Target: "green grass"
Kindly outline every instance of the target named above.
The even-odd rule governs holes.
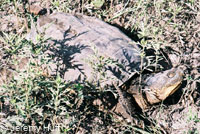
[[[106,120],[109,118],[106,113],[102,114],[99,110],[96,114],[94,108],[90,106],[90,99],[94,97],[89,93],[94,92],[104,92],[100,87],[96,87],[97,84],[90,85],[74,84],[65,83],[58,73],[54,78],[48,75],[42,65],[48,65],[52,62],[51,58],[44,54],[48,46],[44,44],[47,40],[41,35],[37,40],[37,44],[29,43],[25,38],[26,34],[30,29],[24,28],[20,35],[15,32],[20,28],[13,28],[13,31],[1,32],[0,41],[0,46],[5,55],[6,59],[1,59],[0,64],[7,67],[11,64],[16,66],[14,74],[10,81],[0,86],[0,133],[13,133],[13,128],[15,132],[22,133],[15,128],[18,126],[37,126],[40,132],[47,131],[41,128],[47,128],[48,124],[52,128],[60,126],[60,133],[76,133],[86,124],[88,116],[92,116],[100,117]],[[144,49],[153,49],[156,53],[155,61],[151,61],[151,65],[157,66],[160,59],[164,57],[160,49],[164,49],[169,46],[176,50],[180,50],[184,54],[184,48],[187,46],[189,41],[195,47],[195,42],[192,38],[196,31],[197,22],[196,17],[199,12],[200,2],[197,0],[177,1],[173,0],[154,1],[150,0],[126,1],[122,0],[113,1],[95,0],[85,0],[81,2],[77,0],[70,0],[66,1],[62,0],[50,0],[50,8],[58,12],[66,12],[71,13],[76,12],[99,18],[111,24],[117,25],[123,29],[134,40],[135,34],[138,36],[136,41],[142,45]],[[21,12],[23,5],[20,1],[2,0],[0,3],[0,19],[2,14],[6,16],[12,14],[18,16],[19,19],[24,19],[28,22],[21,25],[26,25],[30,28],[31,21],[30,14]],[[118,124],[118,122],[112,122],[107,121],[105,125],[111,126],[110,131],[121,132],[135,131],[142,133],[161,133],[162,129],[157,126],[144,126],[145,130],[137,128],[131,125],[127,128],[128,125]],[[93,58],[98,64],[92,66],[97,72],[101,72],[101,76],[100,80],[106,77],[102,67],[106,64],[115,64],[112,60],[99,56],[98,53]],[[20,60],[26,57],[30,58],[25,69],[19,69],[18,67]],[[105,126],[101,128],[101,125],[96,125],[95,131],[101,133],[106,133]],[[188,119],[199,122],[199,118],[191,112]],[[79,110],[84,99],[88,101],[82,111]],[[187,91],[187,95],[194,91],[193,89]],[[140,55],[146,57],[144,50]],[[150,64],[142,67],[143,69]],[[37,132],[35,129],[32,133]],[[114,123],[114,126],[110,125]]]

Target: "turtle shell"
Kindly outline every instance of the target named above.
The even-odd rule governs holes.
[[[51,38],[49,42],[51,44],[48,53],[52,57],[54,61],[51,65],[51,75],[60,72],[65,81],[74,82],[83,82],[87,81],[92,82],[96,82],[103,86],[118,82],[121,84],[128,79],[135,70],[139,69],[141,61],[140,50],[137,44],[123,33],[117,28],[106,23],[99,19],[82,15],[74,15],[63,13],[54,13],[49,15],[40,17],[38,20],[36,31],[33,26],[28,38],[35,42],[36,34],[34,33],[38,30],[40,33],[44,33],[45,38]]]

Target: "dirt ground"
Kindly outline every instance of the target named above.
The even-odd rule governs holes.
[[[82,0],[68,1],[62,0],[58,1],[54,0],[30,0],[14,1],[2,0],[0,4],[0,65],[1,72],[0,84],[11,79],[8,72],[4,74],[3,67],[12,70],[14,65],[21,66],[17,62],[19,58],[23,59],[23,55],[29,55],[28,50],[23,48],[26,44],[25,37],[30,30],[31,26],[31,21],[36,21],[37,17],[41,14],[45,14],[53,12],[81,13],[85,15],[97,17],[110,24],[117,27],[132,39],[147,48],[151,48],[160,54],[164,53],[168,56],[172,66],[178,66],[183,65],[185,69],[184,79],[180,88],[173,95],[169,97],[163,102],[154,106],[147,111],[141,114],[142,118],[136,117],[137,122],[133,124],[117,116],[117,118],[111,113],[99,110],[95,107],[91,106],[91,98],[95,96],[92,93],[92,86],[88,89],[79,85],[69,87],[73,89],[66,93],[69,100],[67,104],[68,113],[61,111],[58,115],[52,110],[50,110],[50,102],[46,104],[45,99],[54,98],[50,97],[49,92],[44,90],[37,94],[41,95],[40,99],[40,104],[35,105],[30,102],[30,104],[34,110],[27,110],[26,97],[22,87],[28,83],[19,84],[14,81],[0,89],[0,127],[1,133],[13,133],[10,128],[14,126],[20,125],[24,126],[29,125],[35,125],[42,128],[46,123],[55,124],[62,124],[63,129],[57,131],[52,131],[52,133],[75,133],[79,134],[90,133],[125,133],[123,134],[139,133],[150,134],[148,133],[181,134],[196,134],[200,133],[200,0],[186,0],[182,1],[174,0],[150,1],[142,0],[138,1],[130,0]],[[39,80],[52,80],[52,78],[44,78],[39,77]],[[39,75],[31,73],[31,78]],[[62,104],[60,104],[58,109],[63,109]],[[34,99],[34,93],[29,97]],[[36,7],[29,7],[31,3]],[[41,97],[45,93],[48,97]],[[36,80],[28,77],[25,79]],[[17,97],[14,95],[21,95],[21,97]],[[65,116],[61,115],[60,113],[65,113]],[[44,116],[35,115],[38,113]],[[23,131],[13,131],[19,133]],[[49,133],[44,130],[43,133]],[[36,134],[36,131],[31,132]]]

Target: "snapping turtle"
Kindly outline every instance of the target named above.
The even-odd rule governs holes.
[[[165,99],[177,90],[181,83],[183,74],[182,69],[178,67],[170,69],[148,77],[146,80],[142,81],[144,86],[141,88],[138,83],[132,83],[131,86],[124,88],[124,84],[137,74],[135,72],[148,62],[145,58],[142,58],[139,46],[117,28],[95,18],[82,15],[74,15],[63,13],[54,13],[50,15],[40,17],[37,22],[37,28],[33,24],[30,34],[26,37],[36,43],[37,43],[36,36],[38,32],[43,34],[45,38],[52,38],[49,40],[50,46],[47,53],[53,58],[54,62],[50,66],[50,74],[54,75],[59,72],[66,82],[95,82],[103,87],[107,85],[118,82],[117,90],[120,95],[121,102],[124,107],[129,109],[129,105],[131,102],[126,100],[125,92],[132,94],[139,106],[143,109],[147,108],[151,104],[157,103]]]

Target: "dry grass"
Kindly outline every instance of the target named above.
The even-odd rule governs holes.
[[[199,125],[200,123],[200,104],[199,100],[200,94],[200,62],[199,58],[200,54],[200,0],[194,0],[181,1],[171,0],[154,1],[150,0],[140,0],[136,1],[130,0],[119,0],[115,1],[99,0],[44,0],[41,4],[41,6],[50,8],[55,12],[81,13],[90,16],[94,16],[113,25],[118,27],[131,38],[135,41],[140,43],[144,48],[155,50],[157,56],[154,62],[156,65],[163,52],[167,53],[173,65],[186,65],[187,71],[179,100],[175,106],[166,105],[162,107],[157,108],[157,112],[151,112],[143,115],[150,120],[153,125],[149,125],[145,123],[136,126],[117,119],[110,113],[105,113],[90,105],[91,100],[95,97],[93,92],[101,93],[96,86],[89,85],[73,84],[64,83],[60,76],[50,77],[41,66],[44,64],[50,64],[51,60],[44,54],[48,46],[42,45],[46,40],[42,35],[38,38],[38,42],[36,45],[26,40],[25,36],[30,29],[31,19],[35,20],[37,18],[32,16],[26,11],[28,4],[24,2],[13,0],[1,0],[0,3],[0,58],[0,68],[6,68],[10,71],[19,74],[12,78],[6,77],[5,81],[10,78],[11,82],[1,85],[0,92],[0,133],[23,133],[21,132],[32,133],[47,133],[58,128],[57,133],[153,133],[200,133]],[[177,123],[184,123],[176,118],[188,119],[192,126],[187,126],[182,130],[172,128]],[[30,60],[27,65],[28,66],[26,70],[21,69],[20,64],[24,57],[28,57]],[[185,109],[190,106],[195,107],[193,112],[185,110],[184,112],[180,109]],[[37,129],[32,128],[27,131],[26,126],[36,126]],[[188,112],[187,117],[182,116]],[[39,63],[37,59],[42,59]],[[17,22],[13,24],[12,21]]]

